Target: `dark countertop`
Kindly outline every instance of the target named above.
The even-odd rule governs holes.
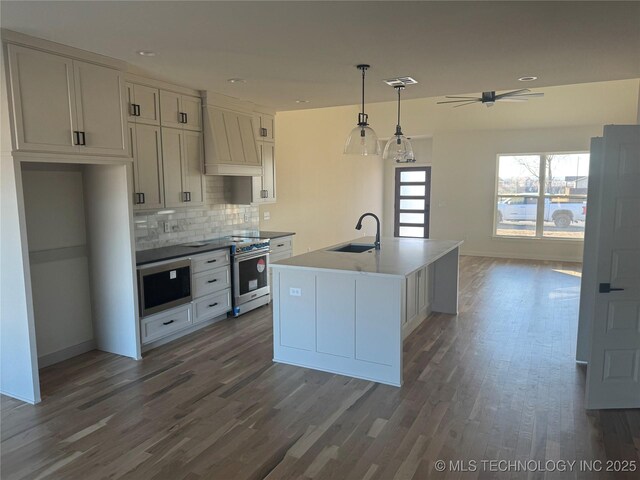
[[[252,238],[266,238],[273,239],[278,238],[295,235],[295,232],[283,232],[269,231],[265,231],[259,230],[256,235],[250,234],[245,236]]]
[[[183,244],[140,251],[136,251],[136,265],[140,266],[163,261],[195,255],[222,249],[229,249],[233,243],[223,238],[215,240],[205,240],[206,245],[198,247],[190,247]],[[259,231],[254,234],[241,235],[250,238],[266,238],[273,239],[296,234],[293,232],[285,232]]]
[[[139,266],[167,260],[195,255],[221,249],[229,249],[232,243],[227,240],[221,239],[217,241],[208,241],[207,245],[199,247],[189,247],[182,245],[178,245],[140,251],[136,251],[136,265]]]

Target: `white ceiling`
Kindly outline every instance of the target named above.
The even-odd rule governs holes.
[[[222,93],[282,110],[354,104],[359,102],[360,75],[353,65],[364,62],[373,65],[367,76],[367,101],[394,101],[395,93],[381,79],[408,74],[421,82],[408,88],[403,98],[413,98],[523,88],[519,76],[536,75],[540,80],[526,84],[529,88],[640,77],[640,2],[266,2],[169,2],[1,1],[2,27],[125,60],[162,78],[196,88]],[[140,57],[136,51],[146,49],[158,52],[156,57]],[[233,77],[246,78],[246,84],[230,84],[226,80]],[[295,99],[308,99],[309,104],[297,105]]]

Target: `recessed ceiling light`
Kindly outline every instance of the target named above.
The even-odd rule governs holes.
[[[520,81],[525,82],[527,82],[536,80],[539,78],[536,76],[524,76],[517,79]]]
[[[146,56],[151,57],[156,56],[156,54],[154,51],[148,50],[141,50],[137,51],[137,53],[142,56]]]
[[[305,104],[310,102],[309,100],[299,99],[295,100],[295,103],[300,104]]]
[[[231,78],[226,81],[233,84],[240,83],[246,83],[246,80],[242,78]]]

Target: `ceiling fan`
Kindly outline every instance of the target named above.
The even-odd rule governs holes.
[[[497,94],[493,91],[482,92],[481,97],[455,96],[446,96],[445,98],[454,100],[452,100],[437,102],[438,104],[459,103],[453,107],[455,108],[475,103],[481,103],[489,107],[493,106],[497,102],[522,102],[526,101],[530,98],[542,97],[545,93],[533,93],[528,89],[521,89],[513,91]]]

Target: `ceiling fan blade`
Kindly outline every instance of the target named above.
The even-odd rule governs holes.
[[[506,92],[495,96],[496,99],[503,98],[507,96],[515,95],[527,92],[531,92],[530,91],[529,89],[522,89],[513,91],[509,92]]]
[[[454,100],[437,102],[437,104],[459,103],[465,102],[472,103],[478,102],[482,100],[476,98],[472,100],[468,99],[464,100]]]
[[[497,101],[504,102],[526,102],[527,98],[506,97],[505,97],[501,98],[495,100]]]
[[[544,93],[540,92],[537,92],[533,93],[529,93],[514,95],[509,96],[509,98],[529,97],[533,98],[538,97],[543,97],[544,95]]]
[[[460,105],[455,105],[454,108],[456,108],[467,105],[474,103],[479,103],[482,101],[478,100],[474,100],[476,101],[471,101],[464,103],[458,104]]]
[[[453,99],[476,99],[479,97],[472,96],[474,97],[464,96],[447,96],[444,98]]]

